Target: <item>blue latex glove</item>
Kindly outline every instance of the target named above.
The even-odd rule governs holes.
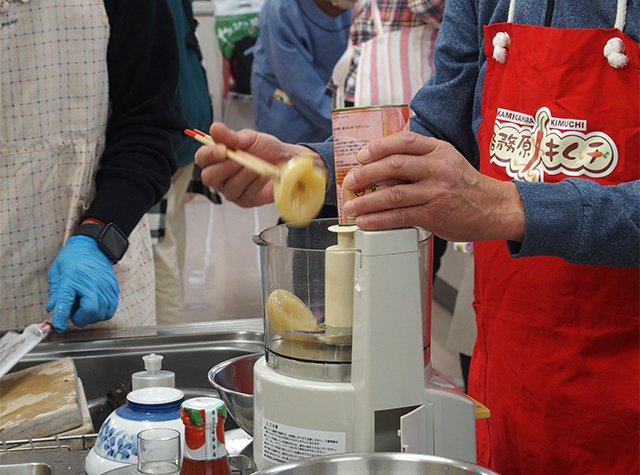
[[[46,309],[48,313],[54,308],[53,323],[56,331],[61,332],[65,331],[69,318],[77,327],[82,327],[112,318],[117,308],[119,293],[119,289],[112,263],[98,247],[97,241],[87,236],[72,236],[67,241],[56,258],[48,272],[50,292]]]

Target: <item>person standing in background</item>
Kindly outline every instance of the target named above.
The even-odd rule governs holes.
[[[153,251],[156,281],[156,311],[158,324],[171,324],[182,323],[184,319],[184,270],[186,238],[185,197],[195,173],[195,180],[199,178],[199,170],[194,169],[194,155],[200,144],[192,140],[186,140],[177,152],[178,169],[173,176],[171,186],[166,196],[166,205],[163,236],[158,236],[158,242],[153,244]],[[192,0],[168,0],[177,33],[180,62],[179,81],[183,104],[183,112],[190,129],[207,130],[212,120],[212,107],[202,55],[196,34],[197,22],[193,15]],[[163,210],[158,210],[160,217]]]
[[[328,86],[334,93],[334,106],[338,108],[345,107],[409,103],[416,92],[430,77],[434,69],[433,59],[435,39],[444,14],[445,0],[360,0],[355,4],[349,36],[349,48],[340,59],[334,70]],[[375,36],[391,35],[402,30],[407,32],[414,29],[427,37],[399,36],[383,43],[385,49],[379,53],[389,52],[388,48],[392,48],[395,58],[380,58],[378,67],[396,67],[400,79],[395,90],[389,90],[371,94],[369,90],[383,86],[370,84],[372,77],[359,77],[358,71],[369,70],[375,76],[375,69],[359,68],[361,60],[363,47],[368,43],[372,46]],[[369,48],[363,60],[368,61],[376,60],[375,49]],[[404,87],[412,76],[419,78],[408,87]],[[422,44],[411,43],[411,39],[425,39]],[[364,87],[367,91],[358,91],[358,99],[356,91],[357,83],[359,89]],[[402,70],[403,66],[412,70]],[[380,21],[377,25],[376,15]]]
[[[332,135],[331,123],[332,93],[326,87],[335,64],[346,48],[351,20],[352,10],[336,6],[326,0],[266,0],[259,15],[259,35],[255,46],[251,82],[253,112],[257,130],[272,134],[284,141],[291,142],[307,141],[312,142],[325,140]]]
[[[0,87],[4,99],[0,105],[0,185],[3,190],[0,209],[0,329],[19,329],[42,321],[47,312],[53,311],[53,324],[58,332],[65,331],[69,319],[77,328],[92,324],[98,327],[117,327],[155,324],[154,273],[150,236],[145,213],[166,194],[176,167],[175,152],[183,142],[184,122],[178,88],[178,54],[172,17],[165,0],[126,2],[110,0],[8,2],[0,15],[2,21],[0,59]]]

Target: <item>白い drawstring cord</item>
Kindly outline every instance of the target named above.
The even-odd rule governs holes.
[[[614,37],[608,40],[603,50],[604,56],[613,68],[625,68],[629,62],[628,56],[624,54],[625,48],[623,40],[618,37]],[[493,39],[493,58],[500,63],[504,64],[508,56],[508,50],[511,41],[509,35],[505,32],[498,32]],[[627,0],[618,0],[617,5],[616,18],[614,28],[622,31],[626,23]],[[512,24],[515,8],[515,0],[511,0],[508,15],[508,22]]]

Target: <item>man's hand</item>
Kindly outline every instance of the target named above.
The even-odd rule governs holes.
[[[525,227],[524,207],[515,184],[494,179],[481,174],[449,143],[405,131],[371,142],[358,153],[358,159],[364,165],[353,170],[344,180],[343,187],[353,191],[386,180],[396,181],[397,185],[387,187],[354,199],[344,204],[344,214],[357,217],[356,224],[364,230],[390,229],[416,225],[430,231],[444,239],[452,241],[477,241],[491,239],[522,241]]]

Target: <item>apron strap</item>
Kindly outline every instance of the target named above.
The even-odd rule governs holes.
[[[627,5],[627,0],[618,0],[617,8],[616,19],[614,27],[620,29],[618,30],[623,31],[626,23]]]
[[[626,67],[629,61],[629,57],[624,54],[625,48],[624,42],[619,37],[614,37],[609,40],[605,46],[603,52],[609,63],[612,67],[617,69]],[[623,32],[626,23],[627,7],[627,0],[618,0],[617,7],[616,18],[614,27]]]
[[[605,46],[603,52],[605,57],[613,68],[617,69],[626,67],[630,59],[624,54],[625,48],[624,42],[619,37],[614,37],[609,40]],[[493,39],[494,52],[492,57],[497,61],[504,64],[508,56],[507,50],[510,44],[510,38],[506,32],[499,32]],[[622,32],[626,24],[627,6],[627,0],[617,0],[616,18],[614,27]],[[510,0],[507,23],[513,23],[515,8],[515,0]]]
[[[332,99],[332,109],[345,108],[345,101],[344,97],[347,79],[349,74],[349,70],[352,60],[354,52],[354,46],[351,39],[351,36],[349,36],[348,44],[346,50],[336,63],[332,72],[332,81],[337,87]]]
[[[627,0],[618,0],[617,5],[616,19],[614,27],[619,29],[621,31],[623,30],[626,23],[627,4]],[[513,23],[514,14],[515,8],[515,0],[510,0],[509,10],[508,15],[508,22]]]
[[[382,36],[384,32],[383,25],[382,26],[381,16],[378,5],[376,0],[371,0],[371,8],[372,16],[377,35]]]
[[[515,0],[511,0],[510,3],[508,15],[508,23],[513,23],[514,14],[515,8]]]

